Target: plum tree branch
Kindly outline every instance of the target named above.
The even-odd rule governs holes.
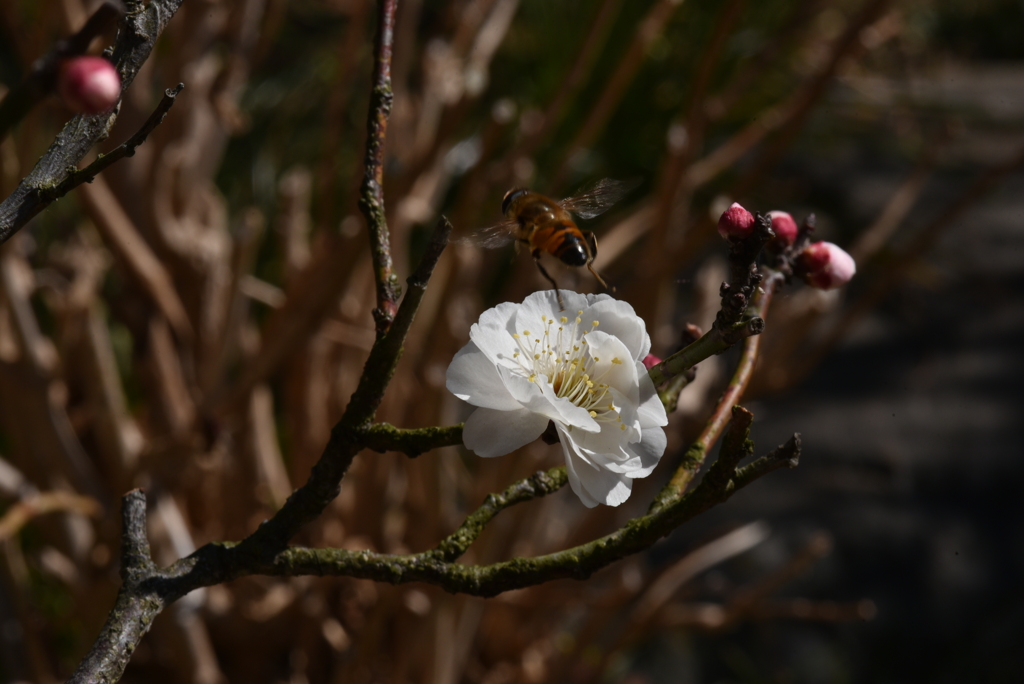
[[[82,184],[92,182],[98,174],[116,162],[124,158],[133,156],[137,147],[144,143],[148,136],[163,120],[184,87],[184,83],[179,83],[176,87],[165,90],[164,95],[157,107],[139,130],[121,145],[106,154],[100,154],[95,161],[85,168],[70,172],[64,180],[57,184],[40,190],[39,211]]]
[[[51,202],[47,195],[74,173],[79,163],[96,143],[106,138],[117,117],[119,108],[112,111],[90,116],[77,115],[70,120],[32,170],[0,205],[0,244],[5,242]],[[121,21],[111,58],[120,73],[122,94],[129,88],[139,70],[149,56],[158,37],[183,0],[152,0],[147,5],[141,0],[127,0],[127,10]]]
[[[383,189],[383,161],[384,145],[393,98],[391,79],[391,61],[397,0],[379,0],[378,5],[378,22],[374,50],[373,84],[367,122],[367,141],[364,176],[360,191],[359,206],[367,221],[377,292],[377,306],[373,312],[378,338],[382,337],[392,323],[396,314],[399,291],[397,277],[393,272],[389,231],[385,213]]]
[[[721,290],[722,306],[711,329],[697,340],[650,369],[649,374],[656,386],[663,384],[674,376],[684,373],[706,358],[723,352],[741,340],[760,334],[764,328],[763,312],[756,306],[751,306],[763,278],[756,268],[756,260],[766,242],[774,235],[771,230],[771,218],[758,214],[755,231],[743,241],[730,241],[730,274],[728,283],[723,283]]]

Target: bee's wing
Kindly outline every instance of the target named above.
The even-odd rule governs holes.
[[[632,179],[623,181],[605,178],[575,195],[564,199],[560,203],[563,208],[584,219],[593,218],[603,213],[641,183],[641,179]]]
[[[470,244],[485,248],[497,248],[509,244],[515,239],[517,232],[517,222],[514,220],[505,220],[479,230],[467,237],[456,241],[458,242]]]

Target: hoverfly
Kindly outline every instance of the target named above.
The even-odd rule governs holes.
[[[505,220],[481,230],[470,239],[472,243],[487,248],[499,247],[515,240],[518,248],[520,244],[528,246],[540,272],[553,286],[560,307],[564,306],[557,283],[540,261],[541,254],[545,252],[554,256],[569,266],[580,267],[585,266],[606,290],[610,287],[591,265],[597,254],[597,239],[590,230],[581,230],[574,221],[571,214],[584,219],[593,218],[603,213],[639,184],[639,180],[621,181],[606,178],[577,194],[559,201],[523,188],[513,188],[505,194],[501,205]]]

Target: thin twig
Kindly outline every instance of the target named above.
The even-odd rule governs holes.
[[[429,277],[446,244],[452,225],[442,216],[438,222],[432,239],[419,266],[408,280],[409,289],[388,330],[377,340],[366,362],[358,385],[341,419],[333,428],[328,443],[305,485],[292,494],[277,514],[241,543],[246,549],[265,554],[277,552],[306,523],[318,516],[338,493],[340,482],[352,460],[362,447],[361,435],[370,429],[370,425],[400,358],[405,338],[426,288]]]
[[[91,182],[97,175],[116,162],[126,157],[133,157],[137,147],[144,143],[150,133],[162,122],[178,95],[185,86],[180,82],[177,86],[166,90],[161,101],[142,127],[126,141],[107,154],[99,154],[95,161],[83,169],[73,171],[61,182],[53,186],[40,190],[40,201],[39,212],[54,201],[62,197],[78,185]]]
[[[485,503],[467,518],[454,533],[440,542],[435,549],[437,557],[449,562],[453,561],[462,556],[479,536],[487,524],[503,510],[513,505],[551,494],[564,487],[568,480],[565,467],[561,466],[546,471],[539,471],[533,475],[511,485],[501,493],[488,495]]]
[[[755,262],[766,240],[771,237],[770,218],[758,216],[758,229],[744,241],[731,243],[729,283],[723,283],[721,291],[722,306],[711,329],[697,340],[650,369],[649,374],[656,386],[664,383],[674,376],[686,372],[702,360],[721,353],[743,339],[759,335],[764,329],[764,309],[768,305],[772,290],[782,282],[778,274],[774,274],[762,286],[761,277],[756,268]],[[754,296],[760,284],[767,296]]]
[[[760,458],[743,467],[737,468],[733,479],[737,489],[741,488],[770,472],[782,468],[794,468],[798,466],[801,452],[801,437],[799,433],[794,433],[787,442]]]
[[[596,571],[618,560],[647,548],[693,517],[726,500],[739,488],[731,478],[722,482],[706,479],[691,492],[669,502],[658,510],[631,520],[615,532],[587,543],[555,553],[529,558],[519,558],[483,566],[469,566],[447,561],[434,550],[406,556],[340,549],[319,549],[288,547],[270,556],[246,552],[242,545],[208,544],[163,572],[160,590],[165,600],[172,600],[200,586],[207,586],[250,574],[344,576],[392,583],[423,582],[434,584],[448,591],[485,597],[562,578],[586,579]],[[478,514],[484,522],[493,516],[486,506]]]
[[[735,372],[713,413],[699,437],[686,451],[680,464],[669,482],[657,496],[651,506],[651,511],[656,512],[683,495],[686,489],[703,464],[710,450],[721,434],[731,415],[732,409],[739,401],[753,373],[760,344],[760,335],[754,335],[746,338],[740,360]],[[755,301],[752,308],[758,317],[763,317],[766,313],[775,289],[782,280],[773,273],[765,282],[764,288]]]
[[[292,547],[277,555],[270,566],[260,568],[257,572],[290,576],[298,574],[351,576],[395,583],[420,581],[438,585],[448,591],[481,596],[488,596],[561,578],[585,579],[598,570],[622,558],[647,548],[677,527],[708,509],[728,499],[740,486],[733,478],[707,478],[691,492],[644,516],[630,520],[619,530],[596,540],[555,553],[529,558],[519,558],[484,566],[469,566],[441,561],[434,551],[402,556],[336,549],[313,549]],[[213,553],[213,549],[202,549],[181,563],[202,562],[204,552]]]
[[[367,145],[365,159],[365,172],[360,191],[359,206],[367,221],[377,289],[377,307],[373,312],[379,339],[387,330],[396,316],[399,293],[397,277],[393,272],[390,239],[384,208],[383,181],[383,162],[384,144],[393,97],[391,82],[391,63],[395,16],[398,0],[380,0],[378,7],[378,26],[375,40],[373,82],[367,122]]]

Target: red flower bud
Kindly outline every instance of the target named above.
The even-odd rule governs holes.
[[[723,238],[731,240],[743,240],[753,232],[755,223],[755,217],[738,203],[734,203],[720,217],[718,223],[718,232]]]
[[[114,65],[102,57],[90,56],[80,56],[65,60],[59,67],[57,90],[65,104],[76,112],[89,115],[97,114],[108,110],[113,107],[120,97],[121,85],[120,77]]]
[[[785,247],[792,245],[796,239],[799,230],[794,218],[788,213],[783,211],[776,210],[768,212],[768,216],[772,219],[772,229],[775,234],[774,242]]]
[[[656,365],[662,362],[662,359],[652,354],[648,354],[642,361],[643,365],[649,370]]]
[[[804,278],[807,283],[816,288],[827,290],[842,286],[852,278],[856,271],[855,262],[849,254],[835,244],[827,242],[817,242],[809,245],[798,257],[798,264],[804,271]]]

